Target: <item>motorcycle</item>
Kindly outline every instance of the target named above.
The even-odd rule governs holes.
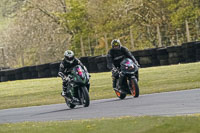
[[[68,96],[63,96],[68,107],[72,109],[73,108],[77,105],[83,105],[84,107],[88,107],[90,103],[89,92],[89,87],[86,86],[88,85],[90,76],[88,72],[84,71],[84,69],[79,65],[75,65],[77,66],[73,67],[71,73],[69,74],[70,80],[67,84],[67,86],[69,90],[73,97],[77,98],[80,101],[75,103],[74,103],[71,98],[67,97]]]
[[[139,68],[131,59],[127,58],[125,58],[125,60],[124,58],[120,64],[120,72],[118,68],[119,76],[117,79],[116,84],[117,88],[118,89],[114,90],[118,98],[123,99],[125,98],[127,94],[129,94],[136,98],[137,97],[139,97],[139,88],[136,76],[136,72],[138,72]],[[121,85],[119,88],[120,83],[121,81]]]

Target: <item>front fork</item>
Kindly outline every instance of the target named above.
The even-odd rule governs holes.
[[[130,94],[134,95],[134,91],[130,85],[135,84],[133,83],[129,83],[133,81],[130,79],[136,79],[137,82],[137,77],[135,75],[129,76],[131,77],[124,75],[126,74],[120,73],[119,80],[119,86],[121,90],[125,89],[126,90],[125,88],[129,89],[127,91],[129,90],[130,92]],[[126,82],[127,85],[125,85]]]
[[[84,99],[82,87],[79,87],[77,91],[78,91],[78,99],[79,99],[81,104],[85,103],[84,102]],[[86,87],[88,90],[87,86]]]
[[[83,100],[82,95],[81,90],[82,89],[78,88],[78,97],[81,103],[82,105],[83,103],[83,101],[82,98]]]
[[[136,89],[135,86],[136,88],[134,81],[135,79],[137,83],[137,77],[136,76],[132,76],[128,78],[128,87],[131,95],[134,96],[136,95]]]
[[[119,77],[117,85],[118,89],[124,90],[123,89],[123,83],[125,76],[124,74],[120,72],[119,75]]]

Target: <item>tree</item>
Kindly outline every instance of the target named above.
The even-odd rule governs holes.
[[[62,6],[61,0],[55,0],[50,2],[46,0],[46,1],[33,0],[26,4],[17,14],[15,21],[9,26],[10,28],[5,31],[2,37],[1,41],[6,45],[8,53],[7,53],[10,66],[15,66],[32,65],[50,62],[59,60],[62,56],[64,51],[67,47],[69,43],[70,36],[55,18],[52,14],[56,11],[60,11],[60,12],[64,11],[61,5],[58,9],[57,5],[59,2]],[[19,60],[19,54],[21,58]]]
[[[7,5],[7,7],[14,7],[5,13],[14,17],[13,22],[10,26],[0,37],[0,41],[7,46],[8,56],[9,61],[12,66],[28,65],[40,64],[55,61],[61,59],[65,50],[69,49],[73,50],[78,57],[82,56],[83,52],[86,56],[105,54],[109,46],[105,45],[110,43],[112,39],[119,38],[126,47],[132,48],[131,41],[134,42],[134,50],[156,47],[158,46],[158,40],[157,35],[160,34],[162,46],[168,46],[170,45],[184,42],[185,36],[185,19],[189,22],[189,28],[192,32],[192,38],[198,39],[200,31],[199,32],[200,7],[199,0],[131,0],[127,1],[123,0],[41,0],[13,0],[13,5]],[[3,4],[11,0],[3,0]],[[0,5],[0,9],[5,8]],[[80,49],[84,47],[84,51]],[[17,57],[21,55],[20,59]]]

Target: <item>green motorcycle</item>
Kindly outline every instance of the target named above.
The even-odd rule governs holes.
[[[75,65],[77,66],[73,67],[71,72],[69,76],[70,77],[70,81],[67,84],[68,90],[69,88],[71,95],[79,100],[79,102],[75,103],[72,102],[71,99],[66,96],[62,96],[65,98],[66,103],[69,108],[73,108],[77,105],[83,105],[84,107],[88,107],[90,103],[89,92],[89,79],[90,77],[88,72],[84,71],[84,69],[79,65]]]

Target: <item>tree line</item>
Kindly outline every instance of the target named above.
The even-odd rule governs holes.
[[[139,50],[149,48],[175,45],[179,45],[184,42],[191,41],[195,41],[200,39],[200,0],[41,0],[2,0],[0,7],[0,11],[2,18],[11,18],[11,20],[8,27],[0,31],[0,44],[4,49],[5,58],[7,66],[16,67],[41,64],[61,60],[66,49],[70,49],[75,51],[76,56],[93,56],[106,54],[110,46],[111,39],[119,38],[125,46],[132,50]]]

